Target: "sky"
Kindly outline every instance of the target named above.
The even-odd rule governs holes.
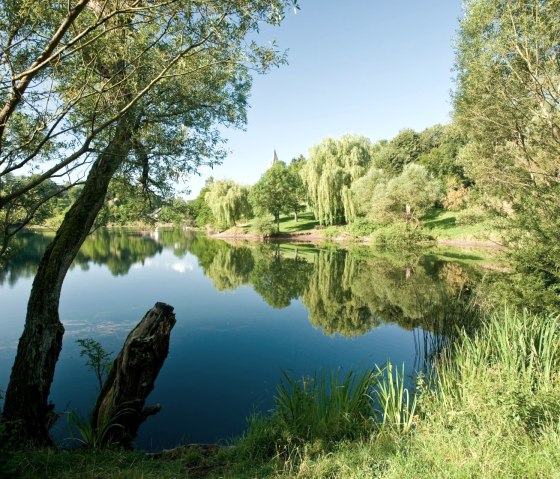
[[[404,127],[420,131],[437,123],[449,123],[452,109],[450,95],[453,85],[453,40],[461,13],[461,0],[300,0],[300,9],[296,14],[290,10],[281,26],[262,29],[257,39],[263,44],[275,39],[280,49],[288,51],[288,63],[254,79],[245,131],[228,129],[223,132],[230,153],[222,165],[200,169],[201,176],[190,178],[186,186],[192,191],[186,198],[196,197],[207,178],[230,179],[242,184],[254,184],[270,165],[275,149],[279,159],[287,163],[301,154],[307,157],[308,149],[328,137],[337,138],[345,134],[365,135],[374,141],[393,138]]]

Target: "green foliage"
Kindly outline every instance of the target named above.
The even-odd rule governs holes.
[[[535,309],[557,309],[560,284],[558,237],[560,210],[560,184],[558,180],[560,149],[560,65],[558,61],[558,40],[560,32],[560,18],[557,14],[560,4],[557,0],[542,2],[537,1],[471,0],[465,4],[465,13],[461,22],[457,45],[456,65],[458,74],[455,98],[455,121],[470,140],[459,155],[467,174],[475,180],[478,188],[486,195],[487,203],[505,219],[505,237],[514,252],[512,258],[516,271],[524,276],[516,283],[524,303]]]
[[[323,372],[297,381],[285,371],[283,380],[278,387],[275,399],[275,408],[270,418],[251,421],[248,433],[241,443],[251,443],[260,449],[260,455],[276,451],[288,458],[293,451],[307,443],[316,443],[318,448],[327,450],[338,440],[363,438],[372,431],[373,404],[370,395],[376,376],[371,369],[357,375],[351,372],[343,376],[340,371],[331,371],[328,375]]]
[[[418,158],[418,163],[427,168],[428,171],[437,178],[452,178],[461,184],[466,186],[470,184],[470,180],[465,175],[463,167],[459,161],[459,154],[462,147],[466,144],[467,140],[463,132],[453,124],[443,126],[437,125],[427,129],[420,133],[420,140],[422,153]]]
[[[298,211],[300,207],[300,199],[301,181],[298,175],[293,172],[291,168],[286,167],[282,162],[275,162],[262,176],[256,184],[251,188],[250,197],[249,197],[253,210],[261,214],[270,213],[274,218],[277,225],[278,232],[280,216],[282,212],[287,213],[291,211]]]
[[[411,431],[414,425],[416,408],[416,397],[411,398],[410,392],[404,385],[404,365],[403,363],[400,373],[397,367],[393,373],[393,366],[389,361],[384,368],[377,368],[377,382],[374,392],[375,396],[380,408],[379,415],[382,428],[389,428],[397,432],[406,434]]]
[[[11,462],[14,454],[12,450],[13,445],[11,440],[7,433],[7,425],[0,421],[0,476],[7,477],[17,477],[18,471],[17,466]],[[0,390],[0,398],[4,398],[3,397]]]
[[[230,180],[223,180],[219,181],[215,181],[209,186],[208,191],[205,195],[205,200],[212,212],[218,226],[225,229],[236,224],[236,221],[243,217],[248,218],[252,215],[252,211],[249,201],[249,189]]]
[[[393,176],[400,174],[403,170],[405,166],[417,160],[421,152],[420,147],[420,135],[411,129],[403,129],[389,143],[377,151],[372,160],[372,166],[382,170]]]
[[[369,217],[381,223],[401,219],[408,221],[418,221],[418,217],[428,208],[434,205],[440,194],[440,183],[429,175],[425,168],[417,164],[411,164],[406,166],[400,175],[391,179],[386,183],[378,183],[373,192],[371,200],[371,207],[368,214]]]
[[[177,197],[162,206],[156,218],[159,223],[171,223],[175,225],[180,225],[187,222],[190,219],[192,219],[192,213],[189,205],[183,198]]]
[[[189,219],[195,226],[202,227],[213,224],[215,223],[215,219],[211,209],[208,205],[205,199],[206,194],[214,180],[211,176],[208,182],[208,179],[205,186],[206,187],[202,188],[197,198],[188,202],[189,212]]]
[[[87,360],[86,365],[90,371],[94,373],[97,379],[100,391],[102,389],[104,380],[109,372],[113,362],[111,358],[113,353],[111,352],[106,352],[99,342],[91,338],[87,338],[85,339],[79,339],[75,341],[81,346],[80,356],[86,356],[88,360]]]
[[[97,450],[106,448],[112,445],[110,441],[111,434],[114,429],[121,429],[124,427],[118,421],[119,417],[128,411],[125,411],[96,428],[92,423],[91,418],[85,419],[81,418],[75,411],[68,412],[68,429],[70,433],[70,439],[78,442],[82,447],[93,450]],[[74,429],[78,431],[79,437],[75,436]]]
[[[353,236],[357,238],[365,237],[369,236],[380,226],[376,224],[365,218],[357,218],[356,220],[348,225],[345,230]]]
[[[309,157],[301,172],[303,180],[308,192],[309,201],[320,224],[330,225],[350,221],[355,218],[356,214],[350,189],[352,182],[362,176],[366,171],[370,163],[372,146],[369,140],[362,136],[344,136],[337,140],[328,138],[318,145],[311,148]]]
[[[370,237],[371,241],[374,245],[392,248],[406,246],[410,246],[433,243],[433,238],[424,232],[422,228],[412,226],[408,223],[401,221],[397,221],[385,226],[381,226],[374,230]]]
[[[266,238],[271,236],[279,229],[274,223],[274,218],[267,216],[258,216],[253,219],[251,225],[250,230]]]
[[[372,197],[377,187],[385,184],[388,180],[387,174],[382,170],[374,167],[369,169],[365,175],[352,183],[351,190],[356,213],[359,216],[365,216],[370,212],[372,205]]]

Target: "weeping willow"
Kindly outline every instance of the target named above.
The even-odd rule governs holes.
[[[361,177],[366,172],[371,160],[372,146],[370,140],[362,136],[352,136],[346,135],[337,140],[328,138],[318,145],[311,148],[309,158],[301,172],[303,181],[307,189],[309,201],[320,224],[329,225],[352,221],[356,215],[350,189],[352,182]]]
[[[240,185],[230,180],[214,181],[205,196],[205,200],[217,221],[219,226],[227,227],[234,225],[243,216],[249,216],[250,212],[250,208],[248,200],[248,188]]]

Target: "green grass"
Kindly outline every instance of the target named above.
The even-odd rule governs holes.
[[[386,370],[384,379],[370,371],[362,376],[319,375],[306,382],[296,381],[288,376],[279,387],[275,410],[270,417],[253,417],[248,433],[231,447],[208,455],[196,450],[186,449],[171,460],[152,460],[138,452],[100,451],[39,451],[17,454],[8,466],[20,471],[23,478],[150,478],[195,477],[254,478],[401,478],[405,477],[440,478],[559,478],[560,474],[560,320],[557,315],[537,316],[505,310],[486,318],[476,333],[471,335],[461,332],[446,352],[434,365],[433,374],[418,386],[415,406],[402,384],[402,377]],[[376,397],[387,413],[385,424],[363,420],[371,414],[372,399]],[[347,434],[346,424],[351,424],[351,433]],[[332,431],[344,432],[331,435]]]
[[[472,223],[468,222],[462,222],[462,218],[466,218],[466,212],[448,211],[434,208],[421,218],[421,222],[426,232],[440,240],[488,241],[499,241],[500,236],[497,231],[492,228],[487,220],[479,219]]]
[[[296,223],[293,215],[285,216],[280,217],[280,233],[297,233],[314,230],[320,223],[314,218],[313,212],[303,212],[298,215],[298,220]]]

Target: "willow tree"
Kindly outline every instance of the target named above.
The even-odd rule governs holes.
[[[242,217],[249,217],[251,214],[251,208],[249,202],[249,188],[238,184],[231,180],[221,180],[219,181],[214,181],[210,186],[205,196],[205,200],[211,210],[216,221],[219,227],[226,228],[235,225],[238,220]]]
[[[308,193],[308,198],[316,216],[320,223],[329,225],[351,221],[356,215],[350,189],[353,181],[364,175],[371,160],[372,146],[369,139],[362,136],[354,136],[346,135],[337,140],[328,138],[318,145],[311,148],[307,162],[303,166],[301,174]]]
[[[495,200],[491,203],[508,221],[507,237],[516,251],[514,258],[519,271],[525,274],[522,291],[528,289],[522,300],[523,304],[539,307],[549,302],[558,307],[560,286],[560,243],[558,235],[560,228],[560,69],[558,58],[560,41],[560,0],[470,0],[465,3],[465,14],[461,22],[457,46],[457,90],[455,96],[455,119],[470,141],[461,153],[466,173],[476,181],[478,187]]]
[[[262,71],[284,60],[272,47],[262,47],[246,40],[248,34],[257,30],[262,22],[279,23],[289,1],[233,0],[229,2],[214,0],[186,0],[144,1],[139,0],[19,2],[5,0],[2,4],[2,67],[7,76],[1,99],[4,105],[0,113],[0,164],[4,175],[24,167],[40,170],[35,179],[7,195],[0,195],[0,208],[49,179],[60,174],[78,173],[84,185],[42,258],[30,294],[24,331],[20,340],[5,399],[3,421],[18,428],[19,438],[39,443],[48,442],[49,392],[61,347],[64,330],[58,314],[61,287],[67,271],[91,228],[104,202],[110,181],[116,175],[132,178],[146,189],[167,188],[170,182],[196,171],[200,165],[214,162],[224,157],[218,125],[242,125],[245,120],[246,101],[251,82],[250,68]]]

